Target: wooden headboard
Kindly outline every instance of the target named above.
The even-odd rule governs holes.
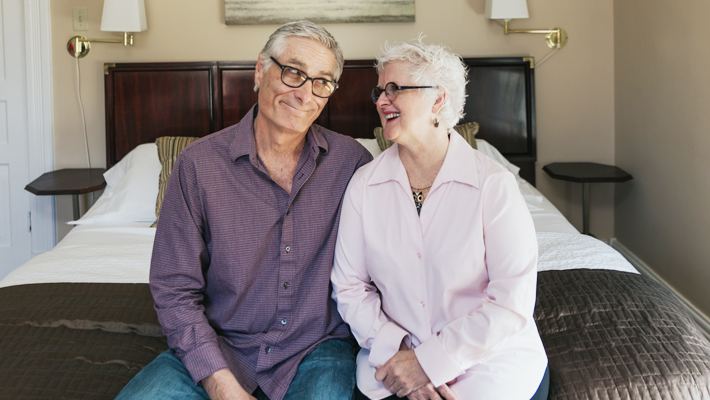
[[[107,168],[111,167],[131,150],[140,144],[152,142],[160,136],[204,136],[237,123],[258,99],[253,91],[255,62],[188,62],[183,63],[130,63],[105,65],[105,85]],[[470,69],[464,122],[478,121],[480,128],[478,137],[492,144],[513,163],[521,167],[520,175],[535,185],[536,142],[535,137],[534,74],[530,62],[522,58],[469,58],[464,60]],[[369,96],[370,91],[377,83],[377,75],[373,67],[374,60],[346,61],[339,88],[331,98],[316,123],[337,132],[357,138],[373,138],[373,129],[380,125],[378,114]]]

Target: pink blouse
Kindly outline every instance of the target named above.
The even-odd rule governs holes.
[[[533,317],[536,293],[537,242],[533,222],[513,175],[503,167],[469,146],[459,134],[452,133],[446,157],[418,216],[405,169],[400,160],[396,144],[354,174],[344,196],[333,271],[331,278],[339,311],[363,349],[358,357],[358,386],[363,393],[373,399],[392,395],[374,376],[376,366],[382,365],[397,352],[402,340],[415,351],[416,357],[432,383],[437,386],[458,378],[452,388],[457,393],[468,393],[467,384],[472,386],[475,367],[494,357],[509,357],[511,365],[521,365],[531,375],[529,387],[521,389],[522,399],[533,395],[543,375],[547,360]]]

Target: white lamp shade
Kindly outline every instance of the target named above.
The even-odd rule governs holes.
[[[491,19],[501,19],[506,20],[528,18],[528,13],[526,0],[486,0],[485,8],[486,18]]]
[[[147,27],[144,0],[104,0],[101,28],[102,31],[129,32],[138,32],[145,31]]]

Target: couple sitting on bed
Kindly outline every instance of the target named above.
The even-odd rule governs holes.
[[[526,399],[547,398],[547,360],[533,317],[536,289],[537,244],[532,220],[511,172],[471,148],[452,128],[463,115],[467,71],[460,58],[439,46],[402,43],[387,47],[377,60],[378,85],[371,91],[387,138],[397,143],[374,160],[358,142],[313,124],[338,86],[344,59],[336,40],[321,27],[306,21],[282,25],[269,39],[259,56],[254,79],[259,102],[238,124],[194,142],[180,154],[169,182],[154,243],[150,280],[156,310],[171,349],[140,371],[117,398],[234,399],[352,399],[355,383],[368,398],[451,399]]]

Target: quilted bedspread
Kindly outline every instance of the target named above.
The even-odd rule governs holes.
[[[575,270],[539,272],[535,317],[550,361],[550,400],[679,399],[710,399],[710,345],[680,303],[668,290],[641,275],[615,271]],[[161,333],[147,284],[65,284],[24,285],[0,288],[0,399],[112,399],[137,372],[168,347]]]
[[[168,347],[161,330],[153,306],[153,301],[147,284],[75,284],[64,283],[14,286],[0,289],[0,399],[113,399],[134,375]]]
[[[674,399],[710,399],[710,344],[673,294],[659,284],[642,275],[613,271],[579,269],[575,270],[539,272],[535,318],[549,359],[550,379],[550,400]]]

